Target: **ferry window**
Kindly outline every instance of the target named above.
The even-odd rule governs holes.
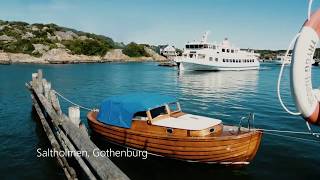
[[[209,61],[212,61],[213,59],[213,57],[209,57]]]
[[[191,47],[188,45],[186,45],[186,48],[189,49]]]
[[[225,52],[225,49],[222,49],[222,52]]]
[[[226,62],[228,62],[228,59],[226,59]]]
[[[198,58],[200,59],[204,59],[205,57],[205,55],[203,54],[198,54]]]
[[[233,61],[234,62],[235,62],[234,58]]]
[[[227,49],[227,53],[231,52],[229,51],[231,50]]]
[[[216,45],[215,47],[213,44],[212,49],[216,49]]]
[[[208,48],[208,45],[206,44],[205,43],[204,48]]]
[[[192,49],[194,49],[194,45],[190,45],[188,46]]]
[[[204,48],[204,45],[199,45],[199,48]]]
[[[234,53],[234,50],[232,48],[231,53]]]
[[[194,45],[194,46],[197,50],[199,47],[199,45]]]
[[[215,58],[215,61],[218,62],[218,58]]]
[[[154,118],[158,116],[168,114],[168,112],[166,110],[165,106],[162,106],[151,110],[150,111],[152,118]]]
[[[225,62],[225,59],[223,59],[223,62]]]

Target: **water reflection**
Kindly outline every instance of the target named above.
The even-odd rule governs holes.
[[[183,72],[179,73],[178,80],[180,82],[181,90],[181,94],[194,95],[201,98],[228,98],[232,97],[236,98],[240,96],[244,92],[257,92],[257,83],[259,75],[259,71],[223,71],[219,72]]]

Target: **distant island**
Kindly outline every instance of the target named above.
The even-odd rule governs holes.
[[[255,52],[260,54],[260,59],[265,60],[272,60],[277,59],[277,56],[281,55],[285,55],[286,51],[287,50],[254,50]],[[320,57],[320,48],[317,48],[315,52],[314,57],[315,59],[319,59]],[[293,53],[292,52],[290,49],[289,54]]]
[[[41,24],[37,23],[33,24],[29,24],[25,22],[15,21],[6,21],[0,20],[0,64],[23,63],[35,63],[52,64],[75,63],[107,62],[122,61],[126,62],[147,61],[165,61],[169,60],[158,51],[162,46],[157,46],[145,44],[139,44],[132,42],[128,44],[113,41],[111,38],[101,35],[97,35],[92,33],[84,32],[69,28],[59,26],[55,24]],[[272,60],[276,59],[278,55],[283,55],[286,50],[266,50],[256,49],[255,52],[260,54],[260,59],[265,60]],[[315,58],[320,59],[320,49],[316,48]],[[176,48],[177,54],[182,54],[182,51]]]
[[[23,22],[11,21],[4,21],[0,20],[0,64],[13,63],[59,63],[80,63],[101,62],[124,61],[146,61],[150,60],[155,61],[166,61],[167,59],[156,52],[158,47],[145,44],[138,44],[133,42],[126,44],[113,41],[111,38],[105,36],[79,31],[69,28],[59,26],[55,24],[30,24]]]

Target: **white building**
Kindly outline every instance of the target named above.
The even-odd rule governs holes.
[[[166,57],[174,56],[178,55],[177,54],[176,50],[174,46],[166,45],[162,45],[164,46],[159,46],[160,48],[160,55],[162,55]]]

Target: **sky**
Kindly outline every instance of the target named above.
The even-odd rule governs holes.
[[[213,42],[219,42],[228,37],[231,43],[241,48],[266,49],[286,49],[291,40],[299,30],[307,17],[307,0],[89,0],[0,0],[0,19],[10,21],[24,21],[30,23],[54,23],[63,26],[73,28],[79,30],[108,36],[118,42],[128,43],[133,41],[139,43],[146,43],[155,45],[164,44],[170,44],[181,48],[187,41],[199,40],[204,32],[210,30],[208,41]],[[320,7],[320,1],[315,0],[313,6],[313,11]]]

